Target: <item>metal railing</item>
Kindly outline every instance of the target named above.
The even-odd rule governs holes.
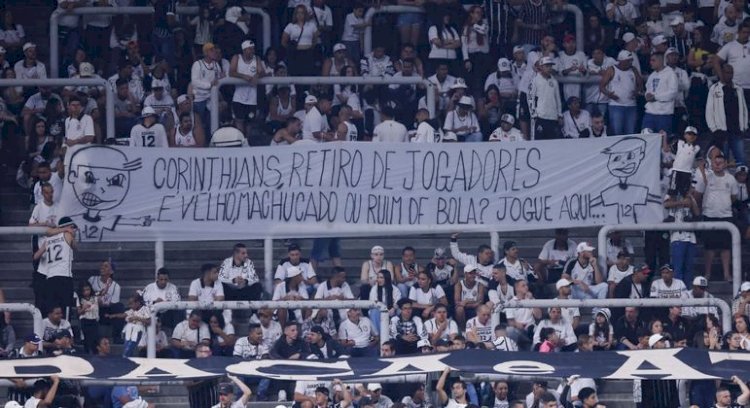
[[[426,104],[431,117],[435,117],[436,109],[436,96],[433,90],[434,86],[431,82],[418,76],[410,77],[331,77],[327,76],[323,77],[290,77],[265,77],[258,79],[257,85],[288,85],[292,84],[301,85],[390,85],[394,84],[417,85],[423,85],[426,89]],[[237,78],[226,77],[218,81],[217,85],[212,87],[209,101],[210,107],[210,115],[211,133],[215,132],[219,127],[219,91],[221,87],[228,85],[248,85],[247,81]]]
[[[424,9],[420,7],[410,6],[389,5],[376,8],[369,8],[364,20],[371,22],[373,17],[377,14],[392,14],[415,13],[425,13]],[[578,50],[584,50],[584,20],[582,11],[576,5],[570,4],[563,5],[561,10],[574,14],[575,19],[576,41]],[[364,54],[369,54],[372,50],[373,37],[372,32],[372,25],[368,25],[365,29],[364,36],[364,42],[363,46]]]
[[[606,265],[606,244],[608,234],[614,231],[699,231],[724,230],[729,232],[732,238],[731,261],[732,265],[733,295],[738,293],[742,278],[741,255],[741,238],[739,230],[734,224],[724,221],[719,222],[668,223],[663,223],[643,225],[638,224],[622,225],[610,225],[602,227],[599,231],[598,236],[598,256],[600,265]]]
[[[497,305],[492,317],[493,321],[493,326],[499,323],[499,312],[505,309],[514,308],[533,308],[566,307],[590,308],[599,307],[617,308],[634,307],[658,307],[681,306],[702,306],[717,307],[721,311],[722,327],[725,332],[731,330],[732,324],[732,315],[730,306],[724,300],[717,298],[644,298],[640,299],[589,299],[585,300],[573,299],[513,300]]]
[[[65,11],[58,9],[54,10],[49,19],[50,27],[50,75],[55,78],[59,75],[59,17],[66,15],[150,15],[155,12],[153,7],[81,7]],[[269,14],[261,8],[253,7],[242,7],[247,13],[261,16],[263,28],[263,43],[264,51],[271,46],[271,22]],[[199,11],[199,7],[187,7],[177,6],[177,14],[190,15],[197,15]]]
[[[0,312],[20,312],[27,313],[31,314],[33,321],[33,329],[35,334],[41,337],[44,333],[44,329],[42,323],[42,317],[41,313],[34,305],[27,303],[0,303]]]
[[[363,309],[377,308],[381,311],[379,324],[380,330],[380,339],[381,345],[389,340],[389,323],[390,319],[387,307],[381,302],[357,300],[346,300],[342,301],[334,300],[309,300],[307,301],[220,301],[208,303],[195,301],[163,302],[157,303],[152,306],[152,313],[156,315],[161,312],[171,310],[256,310],[264,308],[273,309],[299,309],[303,308],[346,309],[352,308]],[[156,358],[156,319],[152,318],[151,323],[147,330],[147,358]]]
[[[106,79],[87,78],[67,78],[63,79],[53,78],[47,78],[45,79],[0,79],[0,87],[31,86],[47,86],[51,87],[64,86],[89,86],[94,87],[103,86],[105,90],[106,101],[105,104],[105,111],[106,133],[103,138],[115,134],[114,91]]]

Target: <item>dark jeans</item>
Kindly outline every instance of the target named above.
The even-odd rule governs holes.
[[[87,353],[95,353],[96,349],[96,343],[99,337],[98,328],[99,330],[99,324],[97,320],[89,319],[80,319],[81,330],[83,337],[83,341],[84,351]]]
[[[72,307],[75,305],[73,296],[74,290],[74,286],[73,279],[69,277],[52,277],[46,279],[43,284],[43,299],[42,304],[44,316],[53,308],[57,306],[63,307],[63,313],[65,313],[65,308]]]
[[[252,285],[246,286],[243,288],[239,289],[225,283],[222,283],[225,295],[225,300],[235,300],[246,301],[259,300],[261,296],[262,292],[262,287],[259,282]]]
[[[121,334],[125,324],[124,319],[110,318],[103,317],[107,314],[117,314],[124,313],[126,309],[122,303],[114,303],[107,306],[99,306],[100,321],[99,322],[100,326],[110,326],[112,331],[111,335],[115,340],[121,338]]]

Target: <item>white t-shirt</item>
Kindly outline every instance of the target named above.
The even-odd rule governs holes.
[[[287,271],[290,267],[295,266],[301,270],[303,278],[306,280],[316,277],[316,274],[312,266],[309,262],[305,260],[301,260],[298,265],[292,265],[289,261],[285,259],[277,266],[274,276],[275,280],[286,280]]]
[[[64,181],[56,170],[55,172],[53,166],[51,176],[48,182],[52,185],[53,189],[53,202],[58,203],[62,195]],[[44,201],[42,193],[41,183],[38,180],[33,187],[33,194],[35,203],[41,203]]]
[[[68,140],[77,140],[87,136],[95,136],[93,119],[89,115],[83,114],[80,119],[71,117],[65,118],[65,138]]]
[[[608,276],[607,281],[612,282],[616,284],[626,277],[633,274],[634,269],[632,265],[628,266],[628,267],[625,271],[621,271],[616,265],[612,265],[608,272]]]
[[[42,400],[33,396],[32,396],[28,399],[27,399],[24,405],[24,408],[37,408]]]
[[[233,402],[232,402],[229,408],[245,408],[246,404],[243,404],[241,400],[237,400]],[[210,407],[213,408],[222,408],[221,403],[220,403]]]
[[[506,316],[508,320],[514,320],[517,322],[523,323],[526,327],[527,326],[534,323],[535,319],[531,308],[511,308],[505,310]],[[517,301],[522,300],[515,296],[511,299]]]
[[[316,24],[312,21],[308,21],[301,27],[297,24],[290,23],[285,27],[283,32],[288,35],[290,41],[296,41],[299,46],[308,46],[313,45],[313,37],[314,33],[318,31]]]
[[[376,126],[373,131],[372,142],[408,142],[408,133],[406,127],[402,124],[393,120],[385,120]]]
[[[239,357],[245,360],[250,360],[261,359],[265,355],[271,354],[270,353],[269,345],[262,341],[259,345],[254,345],[250,343],[247,337],[243,337],[236,340],[233,351],[233,356]]]
[[[440,299],[446,296],[444,291],[441,286],[438,285],[427,292],[425,292],[420,288],[416,286],[411,286],[409,293],[409,299],[413,300],[416,304],[425,304],[436,305]]]
[[[412,143],[437,143],[440,139],[439,133],[428,123],[425,121],[420,123],[413,138],[411,140]]]
[[[696,144],[689,144],[683,140],[679,140],[677,144],[677,151],[673,162],[672,169],[678,171],[689,173],[692,172],[696,155],[700,151],[700,147]]]
[[[364,23],[364,18],[359,18],[354,15],[354,13],[350,13],[345,16],[344,26],[341,38],[342,41],[351,42],[359,41],[362,28],[357,28],[354,26]]]
[[[700,174],[696,176],[697,182],[695,187],[696,191],[703,194],[703,215],[715,218],[727,218],[732,217],[732,204],[731,195],[738,195],[738,186],[735,178],[726,171],[722,176],[718,176],[713,172],[707,172],[705,183],[703,178]]]
[[[67,277],[72,278],[72,265],[74,254],[73,248],[68,243],[65,237],[65,233],[59,233],[52,236],[42,238],[39,243],[40,247],[45,243],[47,248],[40,260],[38,268],[38,272],[44,275],[48,278],[55,277]]]
[[[319,140],[314,137],[313,134],[319,132],[323,132],[325,129],[323,116],[320,112],[316,106],[311,109],[306,113],[303,121],[302,138],[304,140],[308,140],[318,142]]]
[[[674,277],[671,284],[668,287],[660,277],[652,282],[650,290],[650,298],[687,298],[687,289],[683,281]]]
[[[374,328],[368,317],[360,317],[358,323],[355,323],[348,319],[347,319],[340,324],[338,334],[340,340],[354,340],[354,348],[364,348],[369,346],[370,340],[374,333]]]
[[[459,334],[457,323],[453,320],[448,317],[448,323],[447,328],[443,332],[440,339],[445,340],[449,339],[450,336]],[[424,330],[427,335],[430,336],[438,331],[438,324],[434,318],[427,320],[424,324]]]
[[[431,26],[428,31],[428,39],[431,45],[431,50],[428,56],[431,59],[456,59],[456,49],[442,48],[432,43],[432,40],[440,38],[438,35],[438,30],[436,26]],[[447,40],[460,40],[460,36],[456,30],[449,27],[443,28],[442,37],[444,43]]]
[[[717,55],[723,60],[729,63],[734,69],[734,74],[733,79],[735,83],[744,89],[750,89],[750,65],[747,58],[750,54],[750,40],[743,45],[736,40],[726,44],[718,51]]]
[[[58,207],[53,203],[50,207],[42,201],[35,205],[29,220],[29,224],[45,224],[49,226],[56,226],[58,217]]]
[[[222,296],[223,298],[224,294],[223,287],[220,281],[214,282],[213,286],[203,286],[200,278],[192,281],[190,285],[188,295],[197,297],[199,302],[205,302],[210,303],[214,301],[216,297]]]
[[[131,130],[129,143],[130,147],[169,147],[166,131],[161,123],[156,123],[149,127],[145,127],[142,123],[137,123]]]
[[[190,328],[188,320],[184,320],[176,325],[172,333],[171,338],[176,340],[193,342],[197,344],[204,340],[210,340],[210,331],[209,326],[205,323],[201,321],[199,328],[195,329]]]
[[[396,285],[392,285],[392,297],[394,306],[401,298],[401,292]],[[369,301],[378,301],[378,286],[374,285],[371,289],[369,295]],[[382,300],[385,302],[385,299]],[[385,292],[384,295],[385,297]]]
[[[561,250],[555,249],[555,240],[553,239],[548,241],[544,244],[542,249],[538,257],[541,260],[545,260],[566,261],[575,257],[576,255],[575,249],[577,245],[575,241],[568,239],[567,242],[567,250]]]

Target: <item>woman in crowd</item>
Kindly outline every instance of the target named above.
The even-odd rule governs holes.
[[[385,269],[381,269],[377,274],[376,285],[371,288],[369,300],[380,302],[386,305],[389,314],[389,318],[396,314],[396,305],[401,297],[401,293],[398,288],[393,283],[391,272]],[[373,324],[376,334],[379,334],[380,310],[376,308],[369,309],[368,315]]]
[[[392,275],[394,272],[394,267],[392,263],[384,259],[384,250],[382,246],[376,245],[371,249],[370,258],[368,261],[363,262],[361,269],[360,282],[360,299],[364,300],[368,300],[372,286],[376,283],[378,272],[384,269],[389,271]]]

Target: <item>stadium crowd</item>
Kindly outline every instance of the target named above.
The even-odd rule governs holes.
[[[662,140],[662,186],[666,221],[729,220],[747,232],[749,201],[744,141],[748,126],[747,98],[750,94],[750,10],[746,1],[628,0],[578,2],[585,15],[584,39],[575,38],[574,21],[563,0],[407,0],[353,3],[341,0],[231,1],[151,0],[155,10],[152,20],[125,15],[80,17],[65,11],[82,6],[115,7],[145,3],[117,0],[60,0],[61,77],[105,78],[115,93],[115,134],[104,134],[104,90],[100,87],[4,87],[0,107],[4,150],[12,149],[18,184],[32,192],[34,207],[28,225],[49,226],[49,234],[34,241],[33,285],[36,304],[45,316],[43,333],[29,334],[18,345],[9,314],[0,320],[2,356],[14,358],[67,354],[111,355],[111,343],[121,343],[123,357],[143,355],[147,324],[158,318],[157,348],[160,357],[203,358],[219,355],[250,359],[322,359],[349,356],[386,356],[479,348],[490,351],[587,352],[678,347],[750,351],[750,282],[744,282],[733,304],[733,327],[721,327],[715,308],[677,306],[662,310],[595,309],[589,318],[576,308],[506,309],[497,325],[490,320],[495,308],[512,299],[710,298],[710,280],[730,280],[730,241],[726,233],[658,232],[645,234],[645,264],[633,265],[636,249],[616,232],[607,240],[606,265],[598,265],[593,245],[570,240],[565,230],[557,230],[533,261],[520,258],[516,241],[505,242],[499,255],[486,245],[467,252],[455,234],[433,253],[421,254],[407,246],[389,262],[381,245],[373,246],[357,282],[348,282],[336,239],[316,240],[308,260],[294,242],[274,272],[273,300],[377,300],[387,305],[390,320],[389,341],[380,346],[380,310],[278,309],[253,312],[246,333],[236,333],[237,315],[204,311],[152,313],[154,303],[184,299],[204,301],[262,299],[262,280],[242,243],[223,262],[203,265],[188,289],[174,286],[165,267],[137,294],[122,294],[112,261],[102,261],[99,275],[75,284],[72,269],[77,233],[75,223],[58,210],[65,172],[62,158],[68,146],[105,143],[143,147],[202,147],[239,129],[243,145],[283,145],[332,141],[440,143],[588,138],[638,133],[659,134]],[[421,408],[598,406],[594,378],[566,378],[557,389],[545,382],[520,381],[463,381],[443,373],[436,384],[343,384],[339,382],[288,382],[254,378],[190,383],[191,407],[245,406],[253,387],[256,400],[292,400],[298,407]],[[750,391],[740,378],[726,381],[639,381],[633,399],[642,407],[726,407],[749,403]],[[84,394],[87,406],[133,407],[146,404],[135,386],[89,387],[54,378],[29,386],[17,380],[8,398],[29,407],[76,406]],[[47,65],[36,57],[43,38],[29,38],[7,9],[0,24],[0,60],[5,78],[47,78]],[[257,81],[266,76],[413,77],[426,80],[432,85],[262,85]],[[222,87],[219,114],[222,130],[212,135],[209,121],[209,91],[224,77],[238,78],[247,84]],[[261,21],[240,6],[263,7],[271,16],[276,35],[271,44],[260,44]],[[389,4],[422,6],[426,13],[376,14],[378,7]],[[695,273],[698,244],[704,246],[704,272]],[[178,14],[177,6],[199,5],[197,16]],[[365,53],[364,29],[373,28],[372,52]],[[425,92],[436,92],[435,114],[431,116]],[[333,265],[323,277],[319,263],[331,258]],[[715,258],[722,264],[718,277],[712,275]],[[433,387],[438,401],[429,401]]]

